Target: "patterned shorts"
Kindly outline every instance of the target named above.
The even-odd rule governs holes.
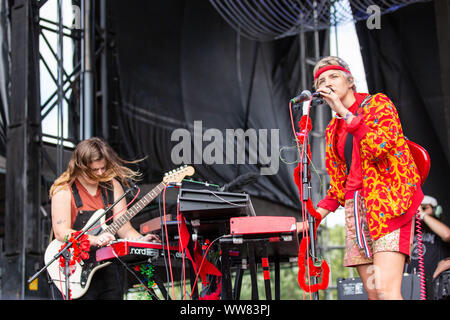
[[[360,212],[361,219],[363,219],[363,231],[367,240],[367,244],[371,252],[371,258],[366,257],[364,250],[358,246],[356,239],[354,212],[354,199],[349,199],[345,201],[346,249],[344,259],[344,267],[354,267],[360,265],[369,264],[373,263],[373,254],[385,251],[404,253],[407,257],[407,263],[409,260],[412,247],[413,231],[413,219],[408,223],[401,227],[375,241],[371,239],[367,225],[366,216],[365,212]]]

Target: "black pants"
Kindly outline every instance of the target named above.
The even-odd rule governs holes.
[[[118,265],[114,263],[110,265],[100,269],[95,272],[91,280],[90,286],[85,294],[76,300],[123,300],[123,278],[121,270]],[[63,296],[54,283],[51,283],[51,292],[53,300],[62,300]]]

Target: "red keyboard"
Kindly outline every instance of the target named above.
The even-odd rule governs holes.
[[[244,242],[250,242],[259,241],[264,242],[268,252],[268,257],[276,257],[293,258],[298,256],[298,251],[299,245],[296,224],[296,220],[294,217],[280,216],[253,216],[251,217],[235,217],[230,219],[230,232],[232,236],[232,242],[235,244],[241,244]]]
[[[96,258],[97,262],[109,260],[116,258],[129,257],[127,258],[149,257],[158,257],[163,250],[167,250],[167,244],[163,247],[162,243],[156,242],[132,241],[121,239],[113,242],[109,245],[105,247],[101,248],[96,251]],[[178,252],[178,246],[170,245],[169,248],[171,252]]]
[[[257,216],[253,217],[236,217],[230,219],[230,231],[232,235],[274,235],[289,234],[294,235],[296,232],[296,220],[294,217],[280,216]]]

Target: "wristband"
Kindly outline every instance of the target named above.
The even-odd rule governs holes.
[[[343,117],[344,121],[346,121],[354,114],[352,112],[348,111],[346,115]]]

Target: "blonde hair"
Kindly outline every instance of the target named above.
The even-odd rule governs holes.
[[[316,64],[314,68],[313,73],[314,74],[321,68],[326,67],[324,66],[337,65],[343,67],[348,70],[350,71],[350,69],[347,63],[342,59],[338,57],[334,56],[329,56],[324,58],[323,58],[319,61]],[[352,75],[340,70],[337,70],[350,82],[348,83],[353,83],[352,89],[356,92],[356,87],[355,83],[354,78]],[[314,87],[317,88],[318,80],[317,78],[314,82]]]
[[[136,179],[142,174],[137,171],[134,171],[124,166],[126,164],[136,163],[143,160],[127,161],[120,158],[114,150],[103,140],[100,138],[94,137],[89,139],[81,141],[76,147],[68,164],[66,171],[61,174],[55,181],[51,187],[49,194],[50,198],[58,191],[62,188],[68,187],[74,182],[76,178],[83,174],[87,176],[90,179],[97,182],[106,182],[110,181],[114,178],[118,178],[121,182],[127,186],[129,185],[127,179]],[[89,166],[92,162],[102,160],[104,159],[106,163],[105,173],[100,176],[93,173]]]

